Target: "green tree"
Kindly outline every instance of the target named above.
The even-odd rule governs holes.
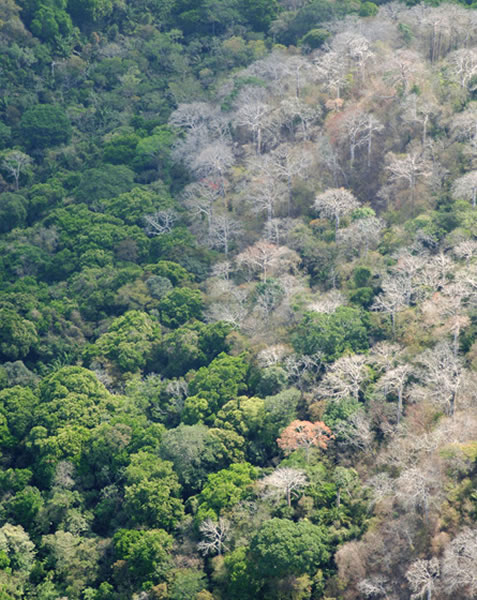
[[[106,333],[99,337],[87,352],[89,356],[101,356],[110,360],[123,372],[134,372],[144,368],[151,359],[160,341],[160,326],[155,320],[145,313],[138,311],[128,311],[128,312],[114,320]]]
[[[29,320],[22,318],[15,310],[7,307],[0,309],[0,321],[3,325],[0,329],[0,357],[4,360],[16,360],[26,357],[38,342],[38,335],[34,323]]]
[[[226,554],[223,560],[224,568],[225,572],[222,576],[224,580],[223,585],[226,591],[226,597],[232,600],[254,600],[259,597],[260,585],[254,576],[254,570],[248,556],[249,548],[244,546],[239,546],[232,551]]]
[[[125,488],[125,511],[132,524],[169,530],[173,529],[183,517],[184,513],[183,505],[180,496],[181,489],[177,476],[173,471],[171,462],[161,460],[156,456],[142,451],[131,456],[131,462],[124,472],[127,484]]]
[[[170,154],[176,136],[165,126],[155,128],[152,134],[140,140],[136,148],[133,164],[136,170],[155,169],[164,181],[168,182],[169,176],[169,170],[171,165]]]
[[[42,41],[50,43],[56,43],[59,36],[65,37],[73,33],[73,26],[70,15],[63,9],[66,3],[57,1],[56,3],[44,4],[40,4],[32,19],[30,26],[32,33]]]
[[[28,535],[20,525],[14,525],[7,523],[0,528],[0,555],[3,555],[3,560],[8,564],[6,564],[13,573],[24,581],[28,576],[33,566],[36,552],[34,543],[30,539]]]
[[[221,322],[207,324],[197,321],[192,321],[170,332],[163,337],[159,351],[160,360],[164,367],[164,374],[169,377],[175,377],[183,375],[192,369],[198,369],[210,362],[219,354],[228,350],[227,337],[232,328],[229,324]]]
[[[337,439],[340,440],[340,433],[346,425],[346,423],[350,417],[361,409],[362,407],[361,403],[355,397],[348,397],[333,401],[327,402],[326,408],[323,417],[324,422],[333,430],[338,429]],[[352,429],[352,424],[348,426]]]
[[[28,191],[29,207],[28,205],[29,220],[33,221],[45,213],[46,210],[50,210],[65,196],[65,190],[59,181],[52,179],[45,183],[37,183],[30,187]]]
[[[252,539],[250,545],[250,558],[255,567],[257,575],[261,578],[280,578],[289,575],[298,575],[305,574],[314,575],[318,569],[326,563],[330,556],[328,537],[325,529],[311,523],[303,521],[296,523],[290,520],[274,518],[264,523]]]
[[[102,420],[111,418],[111,413],[121,405],[120,398],[112,396],[98,379],[94,373],[84,368],[75,366],[65,366],[43,378],[39,386],[39,392],[40,402],[34,415],[37,425],[44,425],[51,433],[66,424],[72,424],[90,429],[99,424]]]
[[[374,16],[378,13],[379,9],[376,3],[368,1],[362,3],[359,10],[359,14],[361,17],[365,17]]]
[[[85,170],[82,175],[78,184],[74,191],[76,200],[89,206],[97,206],[99,201],[114,198],[122,194],[130,191],[134,185],[134,171],[123,165],[114,165],[106,164],[101,167],[97,167]]]
[[[40,491],[36,487],[28,486],[19,491],[11,498],[7,501],[6,506],[7,513],[12,521],[20,525],[30,532],[38,516],[44,505],[44,502]]]
[[[34,419],[34,412],[39,400],[30,388],[17,386],[0,391],[0,412],[7,420],[9,433],[13,436],[16,444],[23,440],[35,422]]]
[[[122,473],[129,460],[130,447],[133,441],[133,428],[126,423],[114,422],[102,423],[93,429],[88,439],[88,444],[82,450],[77,472],[81,479],[82,487],[94,490],[98,490],[115,482],[122,477]]]
[[[80,25],[85,25],[93,23],[97,23],[111,14],[115,5],[117,4],[117,0],[68,0],[68,11],[71,15],[76,23]]]
[[[176,328],[193,318],[200,319],[202,315],[203,303],[202,296],[199,290],[195,290],[183,287],[185,288],[176,288],[164,296],[159,303],[160,317],[161,323],[170,328]]]
[[[198,502],[198,506],[196,518],[199,523],[209,518],[215,521],[221,516],[222,511],[236,504],[251,495],[253,484],[258,475],[258,470],[249,463],[245,462],[246,463],[234,464],[227,468],[208,475],[207,481],[197,498]]]
[[[97,576],[98,562],[101,554],[98,540],[94,538],[88,538],[76,535],[68,531],[59,530],[52,534],[43,536],[42,540],[44,548],[49,554],[54,565],[55,579],[59,581],[62,591],[75,600],[80,598],[83,590],[89,585],[93,584]]]
[[[182,424],[176,428],[165,432],[160,447],[160,455],[162,459],[172,461],[180,482],[183,486],[185,496],[198,491],[203,487],[209,473],[228,466],[232,463],[242,461],[244,457],[243,451],[244,439],[236,433],[215,428],[209,430],[205,425],[197,424],[191,426]]]
[[[58,105],[46,104],[40,104],[27,109],[20,120],[20,132],[26,145],[30,150],[41,149],[65,143],[69,140],[71,133],[71,125],[67,116],[62,108]]]
[[[308,49],[313,50],[322,46],[326,40],[330,37],[330,32],[324,29],[320,28],[314,28],[309,31],[300,39],[299,44],[301,46]]]
[[[0,150],[1,150],[8,147],[11,137],[11,128],[4,124],[5,123],[0,122]]]
[[[183,568],[174,570],[173,575],[173,580],[168,589],[168,598],[171,600],[197,600],[200,592],[206,589],[206,576],[203,571],[190,568]]]
[[[168,208],[172,206],[173,202],[169,195],[164,190],[158,193],[148,190],[136,187],[130,191],[103,203],[105,209],[108,213],[119,218],[127,224],[132,225],[137,225],[143,227],[145,223],[144,218],[147,215],[159,209]]]
[[[134,157],[136,148],[140,138],[136,133],[123,133],[125,134],[114,135],[111,140],[104,145],[103,152],[104,161],[114,164],[130,164]]]
[[[256,439],[264,426],[265,412],[265,400],[255,397],[238,396],[226,402],[218,412],[214,422],[214,426],[226,429],[232,429],[242,436],[250,440]]]
[[[241,392],[246,391],[247,387],[246,382],[249,367],[243,356],[231,356],[221,352],[207,367],[201,367],[189,384],[189,390],[192,395],[198,395],[206,397],[212,412],[215,413],[218,409],[221,406]]]
[[[239,0],[238,7],[239,14],[243,15],[255,31],[267,31],[268,28],[271,22],[278,13],[280,8],[277,0]]]
[[[300,398],[300,392],[292,388],[283,391],[275,395],[264,398],[264,409],[263,430],[260,436],[260,440],[266,451],[269,456],[274,456],[276,449],[276,440],[281,430],[296,418],[297,409]]]
[[[113,538],[113,546],[116,559],[125,562],[125,567],[130,581],[134,583],[134,588],[146,581],[155,583],[164,578],[170,567],[170,551],[172,547],[173,538],[162,529],[136,530],[118,529]]]
[[[157,263],[145,266],[144,271],[153,275],[165,277],[165,278],[169,279],[173,286],[179,286],[185,284],[190,283],[192,278],[191,274],[183,267],[179,264],[175,262],[166,260],[159,260]]]
[[[292,335],[292,343],[297,353],[310,355],[322,352],[326,361],[333,361],[347,351],[354,353],[366,351],[369,347],[368,336],[368,319],[365,313],[359,309],[345,306],[341,306],[331,314],[321,313],[307,313]]]

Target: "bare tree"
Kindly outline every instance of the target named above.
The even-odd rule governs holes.
[[[212,554],[216,554],[220,555],[228,549],[225,543],[230,529],[230,524],[225,518],[220,517],[216,523],[212,519],[208,519],[201,523],[199,530],[203,538],[197,545],[199,551],[205,555]]]
[[[464,240],[457,245],[453,248],[453,252],[457,258],[464,259],[468,268],[469,265],[472,258],[477,255],[477,240]]]
[[[397,412],[397,423],[399,424],[402,415],[403,405],[403,396],[405,387],[411,374],[411,369],[409,365],[405,364],[404,365],[400,365],[388,371],[381,377],[377,383],[377,389],[383,391],[386,395],[391,392],[396,394],[398,399]]]
[[[477,200],[477,170],[474,170],[458,178],[454,183],[452,193],[454,199],[463,199],[471,202],[473,210],[476,208]]]
[[[448,283],[455,268],[455,265],[450,257],[441,251],[426,261],[425,268],[420,272],[416,282],[432,290],[432,292],[443,289]]]
[[[305,141],[309,139],[311,134],[311,127],[314,122],[318,120],[321,115],[321,111],[319,107],[310,105],[304,102],[301,98],[293,97],[286,97],[281,100],[278,109],[280,113],[280,120],[283,126],[287,128],[291,133]],[[300,125],[297,131],[297,124]]]
[[[290,57],[287,53],[282,50],[275,50],[263,58],[251,64],[245,71],[249,76],[258,77],[267,84],[267,88],[274,94],[279,93],[284,89],[286,82],[293,70],[291,67],[290,62],[293,58],[297,58],[297,62],[308,63],[302,57]]]
[[[340,223],[341,218],[349,214],[360,205],[352,193],[344,188],[333,189],[330,189],[316,196],[313,208],[327,218],[335,220],[335,232],[337,233]]]
[[[262,368],[266,368],[275,365],[279,363],[289,354],[290,350],[288,347],[283,344],[275,344],[262,350],[258,353],[257,358],[259,364]]]
[[[265,91],[261,88],[255,88],[250,86],[243,89],[239,96],[237,103],[238,108],[235,117],[235,124],[240,127],[243,127],[251,132],[256,154],[260,155],[262,153],[264,132],[272,124],[274,109],[267,103]]]
[[[477,529],[466,528],[454,538],[445,550],[442,562],[442,579],[444,587],[450,595],[460,591],[467,598],[474,598],[477,594]]]
[[[185,136],[174,146],[173,155],[176,160],[183,162],[193,169],[195,157],[199,156],[205,148],[211,144],[215,140],[225,140],[229,135],[227,122],[222,115],[219,108],[204,102],[194,102],[187,104],[180,104],[170,117],[169,123],[174,126],[183,129]]]
[[[266,239],[272,243],[279,245],[288,241],[290,231],[292,231],[297,224],[297,220],[287,217],[276,217],[266,221],[263,231]]]
[[[295,252],[284,246],[277,246],[265,241],[260,241],[247,248],[236,257],[236,263],[239,268],[246,267],[251,274],[262,271],[262,280],[265,281],[270,272],[279,268],[283,272],[295,268],[298,263],[299,259]]]
[[[415,94],[410,94],[407,98],[402,116],[405,122],[411,123],[416,123],[421,126],[422,137],[422,146],[425,147],[427,140],[427,134],[431,118],[439,112],[439,108],[436,102],[432,99],[421,98]]]
[[[440,342],[432,349],[427,350],[417,357],[416,362],[421,368],[416,372],[425,388],[420,390],[418,387],[413,395],[416,400],[423,395],[427,397],[435,404],[444,410],[449,415],[454,415],[456,410],[459,389],[462,382],[463,368],[460,358],[456,356],[451,345],[447,342]]]
[[[474,102],[471,106],[462,112],[452,116],[451,129],[453,139],[470,144],[471,151],[474,156],[477,154],[477,108]]]
[[[274,51],[270,55],[258,62],[273,68],[271,69],[275,75],[276,72],[275,80],[274,91],[281,92],[291,79],[294,89],[296,98],[300,97],[302,88],[305,82],[309,80],[312,69],[311,63],[300,55],[290,56],[286,52]],[[261,73],[259,70],[260,76],[270,79],[264,72],[262,67]]]
[[[415,187],[420,179],[431,176],[431,169],[429,161],[424,158],[421,152],[413,151],[403,156],[396,155],[391,152],[387,155],[388,163],[387,169],[390,173],[390,179],[393,181],[405,181],[410,191],[410,198],[411,204],[414,204]]]
[[[375,599],[382,598],[388,598],[388,581],[386,577],[382,575],[376,575],[376,576],[367,578],[363,580],[358,583],[358,591],[362,594],[367,598]]]
[[[223,197],[225,194],[225,172],[234,162],[234,157],[230,145],[223,140],[216,140],[202,149],[197,155],[193,155],[193,159],[191,165],[194,172],[198,177],[212,177],[217,179],[220,183],[220,192]]]
[[[342,421],[335,426],[335,432],[339,447],[343,447],[351,451],[365,451],[369,450],[374,438],[369,419],[363,410],[358,410],[351,415],[348,419]]]
[[[21,174],[26,171],[33,161],[30,156],[20,151],[12,150],[5,154],[2,163],[2,167],[14,178],[15,184],[15,190],[19,191],[19,181]]]
[[[330,173],[334,188],[338,188],[340,185],[347,184],[348,178],[347,174],[340,162],[338,154],[327,135],[321,134],[323,135],[318,136],[316,145],[317,155],[317,163],[321,171]]]
[[[442,475],[439,471],[439,464],[432,463],[423,466],[413,467],[403,470],[395,482],[395,490],[396,497],[402,506],[406,509],[411,509],[417,512],[422,512],[426,523],[429,519],[429,512],[431,508],[437,506],[442,499],[441,494]]]
[[[432,593],[435,588],[440,575],[440,566],[437,558],[433,557],[432,559],[428,560],[419,559],[412,564],[406,573],[406,577],[413,592],[411,596],[411,600],[419,600],[419,598],[426,598],[426,600],[432,600]]]
[[[222,122],[223,120],[220,115],[220,110],[210,104],[203,102],[194,102],[187,104],[185,103],[179,104],[178,108],[171,114],[169,121],[171,125],[182,128],[188,132],[196,132],[205,126],[208,129],[217,131],[217,128],[223,126]]]
[[[368,131],[368,115],[360,110],[359,109],[355,109],[345,115],[340,128],[340,138],[347,142],[349,148],[350,166],[353,167],[356,151],[361,146],[367,145],[368,141],[366,135]]]
[[[192,211],[192,214],[205,218],[207,225],[207,238],[209,242],[213,224],[214,212],[214,205],[221,195],[221,183],[212,179],[204,179],[204,180],[190,184],[185,188],[182,194],[182,200],[185,206]]]
[[[225,280],[224,282],[229,284],[228,289],[223,291],[223,293],[210,304],[207,315],[209,321],[224,321],[231,324],[234,328],[241,329],[247,317],[249,311],[247,303],[247,294],[245,290],[241,288],[233,286],[230,281]]]
[[[271,221],[276,216],[276,212],[286,195],[286,189],[284,183],[277,178],[272,172],[267,173],[265,172],[254,178],[248,194],[248,200],[254,212],[259,213],[265,213],[269,231],[271,231]]]
[[[386,341],[381,341],[373,346],[369,354],[370,363],[377,371],[382,372],[392,369],[399,364],[402,358],[403,348],[398,344]]]
[[[381,284],[382,291],[375,299],[371,309],[378,312],[389,314],[391,318],[392,332],[393,337],[395,337],[396,331],[396,316],[398,312],[408,306],[411,293],[411,283],[408,277],[402,275],[398,276],[385,276]]]
[[[346,61],[349,68],[357,68],[362,85],[366,78],[366,68],[368,64],[374,57],[369,40],[359,33],[351,31],[346,31],[336,35],[331,44],[332,50],[337,53],[341,61]]]
[[[366,257],[370,248],[375,248],[379,243],[381,237],[381,233],[384,227],[384,222],[380,219],[374,216],[360,218],[355,220],[347,227],[338,231],[336,242],[340,245],[345,248],[347,252],[352,254],[364,252],[364,256]]]
[[[277,469],[270,475],[262,479],[261,486],[264,490],[264,496],[267,497],[285,496],[287,503],[287,507],[291,506],[292,497],[298,497],[300,490],[308,484],[308,479],[304,471],[287,467],[283,467]]]
[[[424,13],[424,18],[422,19],[422,23],[428,32],[429,38],[429,58],[431,63],[433,63],[440,58],[443,41],[449,36],[450,30],[448,14],[437,11],[428,11]]]
[[[150,236],[162,235],[171,231],[177,219],[176,211],[170,210],[159,210],[152,214],[143,216],[146,224],[146,233]]]
[[[469,87],[477,73],[477,50],[473,48],[462,49],[457,50],[449,55],[448,59],[449,65],[461,88],[466,90],[473,91],[474,87],[470,90]]]
[[[301,356],[294,354],[286,357],[284,361],[284,367],[287,373],[290,382],[298,388],[303,396],[304,391],[307,386],[315,381],[322,367],[323,361],[323,354],[319,352],[312,355],[301,355]]]
[[[341,91],[346,82],[347,76],[347,72],[346,65],[339,53],[335,51],[329,51],[318,57],[315,62],[318,78],[331,93],[335,93],[337,99],[339,99]]]
[[[356,354],[351,356],[344,356],[335,361],[327,371],[317,391],[319,396],[331,400],[337,401],[350,396],[358,400],[360,392],[364,383],[369,380],[370,372],[365,356]]]
[[[452,343],[454,355],[457,359],[459,348],[459,337],[462,329],[470,324],[470,317],[464,312],[469,302],[472,292],[470,287],[467,282],[458,279],[444,287],[441,296],[443,301],[441,307],[442,312],[444,316],[449,317],[449,328],[453,338],[453,343]]]
[[[213,218],[209,234],[211,246],[217,248],[222,249],[227,257],[231,241],[239,235],[242,230],[240,223],[229,215],[225,214],[226,215],[217,215]]]
[[[280,4],[284,7],[285,10],[290,11],[296,12],[297,11],[306,4],[306,0],[280,0]]]
[[[314,300],[308,305],[307,309],[320,313],[324,313],[328,314],[332,313],[340,306],[344,305],[346,302],[346,298],[340,291],[336,290],[331,290],[324,294],[319,295],[318,299]]]
[[[418,74],[423,71],[422,59],[418,53],[408,49],[397,49],[385,64],[386,69],[385,76],[393,86],[399,84],[406,95],[413,80],[413,76]]]
[[[225,260],[218,262],[213,265],[211,273],[211,277],[214,277],[228,281],[230,277],[230,275],[233,271],[233,266],[231,260]]]
[[[376,135],[382,132],[385,126],[372,114],[370,112],[367,116],[367,120],[365,126],[365,138],[367,149],[367,163],[368,169],[371,165],[371,159],[373,147],[373,141]]]
[[[288,191],[287,213],[289,217],[292,200],[292,186],[295,178],[305,174],[311,167],[313,160],[313,156],[310,148],[305,145],[301,147],[296,145],[282,144],[273,151],[270,156],[272,163],[272,170],[280,179],[286,183]]]

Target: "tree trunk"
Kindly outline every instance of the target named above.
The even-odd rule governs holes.
[[[397,418],[397,422],[399,425],[401,419],[403,404],[402,400],[402,396],[403,392],[402,385],[400,385],[398,392],[398,399]]]
[[[427,125],[429,117],[428,113],[426,116],[425,114],[423,125],[423,136],[422,140],[423,146],[425,146],[427,138]]]
[[[367,165],[369,169],[370,167],[371,156],[372,148],[372,132],[370,129],[368,139],[368,156]]]

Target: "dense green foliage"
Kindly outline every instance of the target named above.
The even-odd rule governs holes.
[[[477,285],[475,279],[477,248],[477,13],[474,1],[246,0],[2,0],[0,14],[0,600],[358,600],[369,598],[460,600],[476,597],[477,519]]]

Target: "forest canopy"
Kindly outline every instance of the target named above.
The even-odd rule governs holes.
[[[405,0],[2,0],[0,16],[0,600],[409,600],[465,600],[477,596],[477,209],[477,4],[471,0]]]

